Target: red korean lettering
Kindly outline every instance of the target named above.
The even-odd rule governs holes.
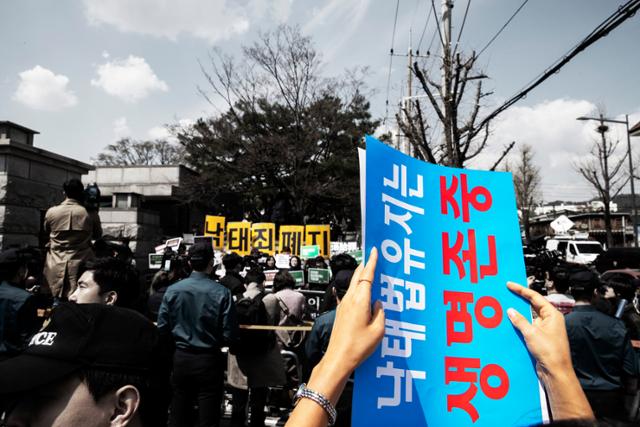
[[[447,408],[448,412],[452,412],[454,408],[460,409],[467,413],[474,424],[480,418],[480,414],[475,407],[472,402],[478,391],[478,387],[476,384],[479,379],[480,385],[480,389],[489,399],[498,400],[504,398],[508,393],[510,386],[509,378],[505,370],[500,366],[496,364],[488,364],[481,369],[480,358],[449,357],[445,357],[445,385],[454,382],[460,382],[469,383],[468,389],[463,393],[454,395],[449,393],[447,396]],[[489,385],[489,379],[493,377],[499,379],[499,384],[495,386]]]
[[[488,329],[496,328],[501,323],[503,316],[503,311],[501,306],[497,299],[489,296],[479,298],[475,305],[475,315],[476,319],[480,325]],[[493,315],[489,316],[485,316],[484,311],[485,307],[490,307],[493,311]]]
[[[451,304],[446,313],[446,325],[447,347],[454,343],[469,343],[473,341],[472,318],[467,309],[467,305],[473,302],[473,294],[465,292],[444,291],[444,301],[445,305]],[[456,331],[455,325],[463,325],[462,330]]]
[[[457,220],[462,210],[462,218],[463,222],[470,222],[469,204],[476,210],[482,212],[489,210],[492,205],[492,197],[487,187],[479,186],[474,187],[469,191],[467,178],[467,174],[462,173],[459,180],[456,176],[451,176],[451,184],[447,187],[447,179],[444,175],[440,177],[441,213],[447,215],[449,211],[448,208],[450,205],[453,211],[453,215]],[[458,188],[458,183],[460,183],[461,203],[462,209],[455,198]]]
[[[487,241],[489,256],[489,263],[485,265],[481,265],[478,271],[478,263],[475,230],[469,229],[467,232],[467,249],[462,250],[464,239],[464,235],[460,232],[456,232],[456,237],[455,242],[451,245],[448,233],[442,233],[443,273],[447,275],[451,274],[451,263],[454,263],[458,271],[458,275],[460,279],[464,278],[466,275],[464,264],[465,262],[469,264],[470,283],[478,283],[478,280],[488,276],[494,276],[498,273],[495,236],[488,236]]]

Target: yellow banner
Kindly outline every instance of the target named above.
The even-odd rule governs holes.
[[[305,245],[315,245],[319,246],[320,254],[324,257],[330,257],[330,225],[306,225],[305,230]]]
[[[242,256],[250,254],[251,244],[251,223],[247,222],[229,222],[227,225],[227,251],[236,253]]]
[[[274,255],[276,250],[275,237],[275,223],[254,223],[251,228],[252,232],[252,247],[270,255]]]
[[[225,217],[221,216],[216,216],[206,215],[205,221],[204,236],[212,236],[214,249],[219,250],[224,250],[225,234]]]
[[[281,225],[279,231],[279,252],[282,253],[284,248],[288,248],[291,250],[291,254],[298,256],[300,255],[300,247],[302,246],[304,234],[304,226],[294,225]]]

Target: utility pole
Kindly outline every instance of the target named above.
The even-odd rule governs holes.
[[[442,110],[444,118],[443,128],[444,132],[444,144],[447,152],[448,158],[452,160],[457,164],[457,151],[454,146],[453,133],[452,112],[451,92],[452,72],[452,61],[450,48],[451,46],[451,10],[453,7],[453,0],[442,0],[441,13],[442,11],[442,31],[441,29],[443,59],[442,76],[442,103],[443,101]]]
[[[634,247],[638,248],[638,240],[636,218],[636,207],[635,192],[634,181],[635,179],[633,169],[633,162],[632,157],[630,136],[629,125],[629,119],[628,114],[625,117],[627,137],[627,152],[629,164],[630,181],[630,185],[632,200],[632,213],[631,218],[632,222],[634,243]],[[623,235],[624,235],[626,231],[623,231]]]
[[[601,134],[602,140],[602,152],[603,170],[604,192],[603,196],[604,208],[604,217],[607,249],[610,249],[613,245],[613,238],[611,229],[610,206],[610,179],[608,165],[609,156],[607,149],[607,144],[605,134],[609,128],[605,124],[603,115],[601,112],[599,116],[600,125],[597,131]]]
[[[408,74],[407,79],[407,96],[404,101],[405,103],[404,107],[406,112],[406,118],[407,122],[411,121],[412,103],[412,77],[413,55],[411,43],[410,44],[408,50],[408,66],[407,70]],[[406,154],[412,156],[413,152],[409,138],[405,137],[401,151]],[[411,40],[411,29],[409,39]]]

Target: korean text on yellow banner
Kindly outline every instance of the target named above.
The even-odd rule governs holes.
[[[283,253],[283,248],[289,248],[292,254],[298,256],[300,255],[300,248],[303,244],[304,232],[304,226],[292,225],[281,225],[279,232],[279,251]]]
[[[213,243],[214,249],[218,250],[222,250],[224,248],[225,236],[225,217],[221,216],[215,216],[207,215],[205,219],[205,223],[204,236],[211,236],[213,239]]]
[[[252,247],[270,255],[274,255],[276,247],[275,242],[275,223],[254,223],[251,228],[252,230]]]
[[[315,245],[319,246],[320,250],[320,255],[324,257],[330,257],[330,225],[307,225],[305,228],[305,245]]]
[[[227,225],[227,251],[236,253],[243,256],[250,254],[251,244],[251,223],[247,222],[229,222]]]

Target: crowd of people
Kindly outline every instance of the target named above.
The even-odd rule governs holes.
[[[43,264],[38,262],[37,250],[15,248],[0,252],[0,413],[5,426],[218,426],[225,415],[225,395],[230,396],[230,426],[265,426],[266,408],[270,408],[290,426],[351,425],[352,372],[377,347],[384,333],[384,312],[379,302],[371,306],[371,288],[378,253],[373,249],[366,266],[358,266],[353,257],[342,253],[327,260],[321,257],[304,262],[291,255],[289,268],[277,268],[275,258],[254,251],[247,258],[229,252],[217,266],[212,245],[201,241],[178,253],[167,251],[160,270],[145,284],[128,256],[95,243],[101,233],[97,212],[85,207],[82,183],[73,180],[65,183],[65,202],[48,210],[44,224],[50,238]],[[631,345],[630,334],[624,322],[596,307],[598,278],[580,273],[550,277],[547,299],[529,288],[510,283],[508,289],[530,301],[537,315],[533,325],[512,309],[507,311],[510,321],[522,334],[545,385],[554,422],[596,425],[594,414],[608,423],[623,422],[633,401],[639,356]],[[306,299],[290,272],[311,268],[330,268],[332,279],[328,285],[314,289],[324,293],[322,306],[318,313],[308,310]],[[278,271],[268,285],[265,272]],[[569,288],[576,300],[571,305],[566,294]]]

